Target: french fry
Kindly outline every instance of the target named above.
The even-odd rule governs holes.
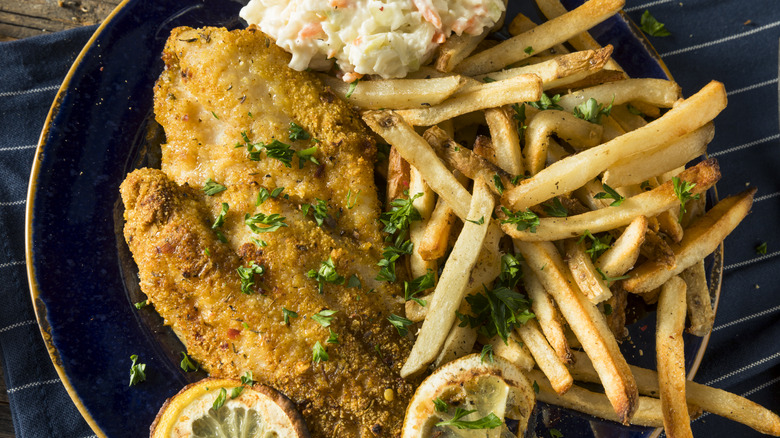
[[[588,230],[592,233],[607,231],[627,225],[638,216],[643,215],[647,217],[656,215],[679,204],[679,200],[674,192],[673,183],[670,181],[654,189],[624,200],[619,206],[608,207],[574,216],[562,218],[552,217],[539,219],[539,224],[534,233],[527,229],[520,231],[512,224],[506,222],[502,226],[503,230],[514,239],[529,241],[549,241],[578,236]],[[692,194],[702,193],[711,187],[721,176],[715,159],[704,161],[680,174],[680,180],[697,184],[692,189]]]
[[[471,56],[462,61],[454,70],[465,75],[470,76],[498,70],[508,65],[522,60],[529,57],[531,53],[543,51],[557,44],[561,43],[599,23],[618,12],[624,4],[624,0],[590,0],[574,10],[554,19],[541,24],[535,28],[500,43],[494,47]],[[532,48],[526,53],[528,47]]]
[[[368,111],[363,114],[363,118],[369,127],[381,136],[390,144],[396,147],[401,155],[412,165],[420,171],[427,184],[446,202],[461,219],[466,219],[468,214],[471,195],[457,180],[441,161],[428,143],[407,123],[393,111],[389,110]]]
[[[598,50],[590,50],[561,55],[549,60],[521,67],[517,67],[475,76],[474,78],[479,81],[507,79],[522,74],[534,74],[540,77],[544,90],[564,87],[580,81],[593,74],[599,72],[610,58],[613,49],[612,45]]]
[[[570,282],[564,263],[553,244],[549,242],[524,242],[515,240],[516,247],[549,294],[553,297],[560,311],[588,354],[592,358],[608,397],[620,422],[628,424],[637,407],[638,392],[633,377],[612,333],[607,326],[602,313]]]
[[[536,397],[539,401],[571,409],[597,417],[617,422],[624,422],[614,411],[609,399],[603,394],[590,391],[574,384],[565,394],[561,395],[556,393],[543,373],[537,370],[533,370],[527,373],[529,379],[536,382],[540,389]],[[654,398],[637,396],[636,404],[637,408],[635,414],[629,419],[629,424],[651,427],[663,427],[663,418],[660,400]]]
[[[409,236],[414,248],[418,248],[420,243],[424,237],[426,229],[435,205],[435,194],[428,186],[423,179],[419,171],[415,167],[410,167],[409,196],[414,197],[419,193],[423,194],[412,201],[413,205],[421,217],[421,221],[413,221],[410,223]],[[409,260],[412,277],[418,277],[426,274],[428,270],[437,272],[437,264],[435,260],[424,260],[418,251],[412,251]]]
[[[435,260],[445,256],[447,251],[449,238],[452,227],[457,220],[457,216],[442,198],[439,198],[426,228],[422,239],[416,251],[423,260]]]
[[[698,407],[704,411],[744,424],[762,433],[774,436],[780,436],[780,417],[771,411],[745,398],[729,392],[690,381],[685,381],[685,391],[689,412],[693,413],[692,406]],[[658,398],[659,394],[658,372],[635,366],[629,366],[635,378],[640,394]],[[573,354],[576,359],[569,368],[576,381],[599,383],[598,376],[587,354],[574,350]]]
[[[468,284],[468,276],[462,274],[472,270],[480,253],[489,225],[494,203],[493,196],[484,184],[477,180],[474,187],[474,193],[468,214],[469,218],[484,218],[484,223],[466,222],[445,266],[430,302],[430,310],[423,324],[410,354],[399,373],[403,378],[423,371],[427,365],[436,359],[456,318],[455,313],[463,300]]]
[[[673,247],[676,260],[675,266],[671,267],[655,261],[647,261],[630,272],[631,277],[623,281],[623,287],[630,292],[637,293],[644,293],[649,292],[659,287],[669,279],[701,260],[715,250],[727,236],[749,212],[756,189],[752,188],[740,194],[723,199],[703,216],[693,223],[686,231],[685,236],[679,244]]]
[[[536,364],[530,352],[523,342],[519,341],[517,334],[511,332],[506,343],[501,337],[497,335],[487,342],[492,346],[494,354],[503,358],[511,362],[520,368],[525,372],[531,371]]]
[[[572,359],[571,351],[566,337],[565,332],[558,310],[556,309],[551,297],[544,289],[544,287],[526,264],[522,264],[523,276],[523,280],[526,292],[531,300],[531,308],[539,322],[541,329],[550,345],[556,352],[560,360],[565,363],[570,363]]]
[[[496,158],[496,164],[511,175],[524,175],[524,169],[519,137],[517,130],[517,124],[510,113],[514,111],[506,107],[500,108],[491,108],[485,110],[485,118],[489,129]]]
[[[664,428],[667,436],[671,438],[682,437],[693,437],[690,425],[690,418],[688,413],[685,392],[685,361],[682,335],[686,318],[685,303],[686,286],[684,281],[678,277],[672,277],[664,285],[658,302],[657,315],[656,344],[656,355],[660,395],[664,420]]]
[[[678,243],[682,240],[684,232],[678,218],[679,214],[680,206],[678,205],[658,214],[656,218],[659,224],[659,230],[673,242]]]
[[[646,125],[647,121],[642,117],[640,115],[634,114],[628,110],[627,105],[623,104],[624,105],[613,105],[609,115],[627,132],[640,128]]]
[[[477,333],[475,329],[467,326],[460,326],[458,320],[455,320],[442,346],[441,350],[432,364],[437,368],[451,361],[471,353],[474,349],[474,345],[477,339]]]
[[[628,331],[626,327],[626,313],[628,292],[623,289],[620,284],[616,284],[611,287],[612,297],[603,304],[604,312],[607,324],[618,342],[621,342],[628,337]]]
[[[391,108],[396,109],[419,108],[425,105],[437,105],[445,100],[466,84],[467,80],[465,77],[456,75],[425,79],[398,79],[359,81],[348,98],[350,84],[330,75],[320,74],[320,79],[337,95],[347,102],[362,109],[370,109]]]
[[[691,334],[702,337],[710,333],[713,327],[714,319],[714,312],[711,300],[709,289],[707,285],[705,268],[703,259],[692,266],[681,272],[680,276],[685,282],[687,287],[686,297],[687,311],[690,324],[687,330]]]
[[[611,278],[620,277],[633,267],[640,253],[641,246],[644,241],[648,226],[648,222],[646,216],[637,216],[625,229],[621,235],[615,241],[612,246],[599,256],[594,265],[601,270],[606,276]]]
[[[391,202],[396,199],[405,197],[404,192],[408,190],[410,185],[410,165],[398,152],[396,148],[391,147],[388,157],[387,184],[385,209],[389,210]]]
[[[511,78],[499,81],[474,85],[439,104],[419,109],[403,109],[396,112],[410,124],[416,126],[431,126],[446,120],[475,111],[497,107],[518,102],[539,100],[542,92],[542,84],[537,75],[520,75]]]
[[[680,97],[680,88],[675,82],[659,79],[627,79],[594,86],[561,96],[557,104],[567,111],[573,111],[575,107],[592,98],[605,105],[619,105],[633,101],[642,101],[659,107],[670,108],[675,104]]]
[[[619,187],[641,183],[655,176],[676,168],[706,153],[707,146],[714,136],[714,126],[709,123],[695,131],[671,143],[666,147],[660,148],[648,154],[639,154],[617,162],[605,172],[603,182],[613,187]]]
[[[535,320],[531,319],[515,329],[522,341],[531,353],[539,369],[543,371],[556,393],[563,394],[573,385],[573,378],[564,364],[556,354],[545,338],[540,329],[539,325]]]
[[[555,196],[577,189],[623,158],[633,154],[639,149],[651,150],[669,143],[706,124],[725,108],[726,102],[725,89],[721,83],[712,82],[697,93],[673,108],[658,119],[641,128],[618,137],[607,143],[586,150],[553,164],[533,177],[522,181],[515,187],[505,192],[501,202],[515,210],[521,210],[545,201]]]
[[[528,17],[519,12],[509,24],[507,28],[508,31],[511,36],[517,36],[523,33],[530,31],[538,26],[537,24]],[[570,51],[562,44],[557,44],[545,51],[535,52],[531,53],[536,56],[548,54],[565,54]],[[527,63],[535,59],[533,58],[526,58]]]
[[[552,110],[538,112],[528,123],[525,133],[525,145],[524,154],[526,159],[525,168],[533,175],[537,174],[544,168],[547,156],[547,152],[550,136],[554,134],[576,147],[585,148],[596,146],[600,143],[603,128],[599,125],[577,118],[573,114],[562,111]]]
[[[434,65],[437,70],[443,72],[451,72],[457,64],[470,55],[484,39],[487,35],[487,32],[483,32],[477,35],[461,34],[463,35],[451,35],[438,49],[438,53]]]
[[[606,282],[599,273],[594,265],[590,255],[586,253],[584,243],[575,239],[567,239],[564,244],[565,252],[565,259],[573,278],[577,284],[580,290],[593,304],[597,304],[610,298],[612,294]]]

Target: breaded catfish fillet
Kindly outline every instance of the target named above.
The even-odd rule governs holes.
[[[379,205],[373,179],[374,144],[349,107],[325,90],[313,75],[287,69],[288,57],[257,30],[175,29],[165,49],[166,68],[155,89],[155,113],[166,133],[162,170],[140,169],[130,174],[120,188],[125,208],[125,237],[140,271],[141,287],[158,312],[186,344],[189,352],[212,376],[237,377],[250,370],[256,379],[283,392],[297,404],[315,437],[397,436],[414,387],[397,375],[412,345],[387,321],[390,314],[403,315],[403,296],[397,285],[375,281],[383,242],[378,223]],[[320,164],[300,163],[294,155],[289,166],[258,147],[250,158],[246,142],[269,144],[275,139],[291,145],[296,152],[316,146],[313,156]],[[319,281],[306,273],[331,260],[338,274]],[[278,213],[275,231],[262,230],[269,225],[245,220]],[[289,139],[290,121],[303,128],[312,138],[293,141]],[[202,190],[209,178],[225,186],[226,190],[209,195]],[[326,215],[303,214],[302,206],[327,206]],[[237,269],[262,266],[244,277],[254,282],[242,281]],[[280,193],[259,203],[258,195],[284,187]],[[328,355],[314,355],[318,342]],[[394,397],[384,396],[389,388]]]

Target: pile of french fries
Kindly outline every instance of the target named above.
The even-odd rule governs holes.
[[[410,278],[442,270],[432,293],[425,297],[426,306],[407,301],[407,318],[421,323],[412,352],[401,370],[404,377],[417,374],[474,351],[476,344],[492,345],[494,353],[520,366],[540,387],[538,399],[625,424],[663,427],[669,437],[691,436],[690,420],[705,411],[733,419],[764,433],[780,437],[780,417],[737,395],[685,380],[682,331],[704,336],[711,332],[714,315],[703,262],[750,211],[754,189],[726,198],[705,212],[703,195],[721,178],[715,159],[689,163],[703,156],[714,134],[712,120],[727,106],[724,85],[713,81],[685,100],[674,81],[628,78],[611,56],[612,46],[600,47],[586,31],[621,10],[624,0],[590,0],[569,13],[555,0],[535,0],[549,21],[537,25],[521,14],[508,25],[512,38],[499,42],[486,39],[487,35],[451,37],[442,47],[432,65],[400,80],[361,80],[355,87],[324,76],[332,90],[360,109],[365,123],[392,147],[387,172],[389,200],[409,195],[423,220],[413,223],[409,232],[414,249],[408,260]],[[522,256],[523,291],[531,300],[535,318],[513,330],[509,340],[480,338],[474,329],[459,323],[456,312],[467,313],[466,297],[490,286],[500,272],[501,254],[509,252]],[[629,293],[657,307],[657,372],[628,365],[618,346],[626,335],[626,310]],[[589,121],[574,115],[592,98],[600,115]],[[522,227],[506,219],[520,211],[539,221]],[[575,382],[600,383],[604,392],[590,391]],[[551,214],[545,206],[560,206],[567,214]]]

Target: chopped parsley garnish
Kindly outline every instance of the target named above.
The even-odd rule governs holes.
[[[309,140],[312,136],[302,127],[294,122],[290,122],[289,129],[289,138],[291,141],[304,140]]]
[[[493,181],[500,196],[503,194],[505,188],[499,175],[497,174],[496,173],[493,177]]]
[[[350,83],[347,93],[345,94],[346,99],[349,99],[354,92],[357,87],[359,80],[360,79],[357,79]]]
[[[762,255],[768,254],[767,253],[767,242],[763,242],[755,248],[756,253]]]
[[[340,344],[339,338],[338,334],[329,329],[329,336],[327,340],[326,339],[326,343],[335,344]]]
[[[243,386],[239,386],[231,389],[231,395],[230,393],[231,398],[235,398],[239,397],[242,392],[244,388]]]
[[[288,226],[285,222],[286,218],[276,214],[267,215],[260,213],[251,216],[246,212],[245,219],[245,224],[255,233],[263,233],[277,231],[279,228]],[[263,225],[267,225],[267,227],[259,227],[258,224]]]
[[[180,363],[180,367],[183,371],[188,372],[193,371],[197,371],[198,368],[190,358],[187,354],[187,353],[183,351],[181,352],[180,352],[182,359]]]
[[[457,313],[463,327],[467,325],[477,329],[478,333],[491,337],[498,335],[507,343],[510,332],[513,328],[523,324],[535,316],[530,310],[530,302],[524,295],[504,286],[499,286],[493,289],[488,289],[483,285],[484,293],[478,293],[466,297],[474,316]]]
[[[323,327],[329,327],[335,315],[338,311],[334,310],[324,309],[319,312],[311,316],[311,319],[318,323]]]
[[[567,217],[569,212],[563,205],[558,197],[555,197],[550,203],[542,204],[542,207],[547,215],[553,217]]]
[[[518,104],[516,103],[511,105],[515,113],[512,118],[517,121],[517,128],[518,132],[522,135],[523,131],[528,127],[525,124],[526,117],[525,110],[525,104]]]
[[[305,204],[301,205],[301,210],[304,216],[308,215],[310,210],[318,226],[322,226],[325,220],[328,216],[328,210],[327,203],[323,200],[315,198],[316,204]]]
[[[277,159],[283,163],[286,167],[291,167],[291,161],[295,152],[290,145],[284,143],[274,138],[270,143],[266,144],[262,142],[254,143],[251,142],[246,132],[240,132],[244,143],[245,144],[237,143],[235,148],[246,147],[247,149],[249,159],[253,161],[260,161],[261,157],[261,153],[264,149],[267,157]]]
[[[250,237],[250,240],[254,243],[259,247],[266,247],[268,246],[267,242],[261,239],[259,239],[255,237]]]
[[[476,411],[477,410],[467,410],[457,407],[454,415],[452,419],[436,423],[436,427],[445,426],[454,427],[460,429],[491,429],[499,427],[503,424],[503,420],[491,412],[486,416],[473,421],[461,420],[464,417]]]
[[[318,272],[313,269],[307,272],[307,277],[314,279],[318,282],[318,289],[320,294],[322,294],[324,285],[325,282],[333,284],[344,284],[345,278],[337,273],[333,260],[329,257],[328,261],[321,262]]]
[[[272,198],[276,198],[281,194],[285,187],[279,187],[270,192],[265,188],[261,188],[258,195],[256,202],[256,206],[263,204],[267,199]]]
[[[542,93],[540,100],[535,102],[528,102],[526,103],[539,110],[546,110],[550,109],[555,110],[564,110],[558,103],[561,97],[560,94],[557,94],[552,97],[547,96],[546,93]]]
[[[640,26],[641,30],[651,36],[661,37],[670,36],[671,34],[666,28],[664,24],[656,20],[651,14],[649,10],[645,10],[641,17],[640,22]]]
[[[533,47],[531,46],[529,46],[525,48],[524,51],[526,54],[531,55],[534,51]]]
[[[439,412],[445,412],[449,409],[449,405],[438,397],[437,398],[433,400],[434,406],[436,411]]]
[[[380,266],[380,271],[376,279],[379,281],[396,282],[395,263],[401,256],[411,254],[414,246],[410,240],[401,240],[399,237],[396,241],[395,246],[389,246],[385,247],[382,254],[383,258],[378,262],[378,266]]]
[[[211,227],[212,229],[216,229],[222,226],[223,225],[227,214],[229,210],[229,206],[228,203],[221,203],[221,210]]]
[[[219,394],[213,403],[212,407],[215,411],[220,409],[224,404],[226,400],[227,396],[227,392],[225,388],[220,388]]]
[[[139,310],[147,306],[148,304],[148,300],[143,300],[145,301],[142,301],[134,303],[135,308]]]
[[[249,267],[240,266],[237,269],[241,282],[241,292],[248,295],[253,293],[253,286],[255,286],[255,275],[262,276],[264,273],[264,267],[258,264],[254,260]]]
[[[473,223],[477,225],[483,225],[485,222],[484,215],[477,220],[474,220],[466,219],[467,222],[469,222]]]
[[[627,104],[627,110],[632,114],[644,117],[646,115],[643,113],[637,108],[630,104]]]
[[[299,169],[303,168],[306,162],[310,162],[316,165],[320,165],[320,162],[314,157],[314,153],[318,150],[318,146],[312,146],[312,147],[300,150],[295,153],[299,158]]]
[[[496,79],[486,76],[482,79],[484,83],[489,83],[496,82]]]
[[[602,184],[602,188],[606,191],[604,192],[595,193],[594,198],[597,199],[613,199],[613,202],[609,205],[616,207],[622,204],[625,198],[607,184]]]
[[[246,371],[240,378],[240,380],[243,385],[246,385],[250,386],[254,384],[253,375],[252,371]]]
[[[563,434],[558,430],[553,428],[552,427],[549,431],[551,438],[563,438]]]
[[[610,277],[605,274],[600,268],[596,268],[597,271],[605,282],[609,285],[610,285],[616,281],[622,280],[630,278],[630,276],[628,275],[621,276],[615,277]],[[611,311],[611,306],[610,309]]]
[[[487,361],[491,363],[495,362],[494,361],[494,357],[493,346],[492,344],[484,344],[482,350],[481,349],[480,359],[483,363]]]
[[[612,236],[606,233],[602,239],[601,239],[591,234],[589,230],[585,230],[583,235],[578,239],[578,243],[582,242],[587,236],[591,241],[591,247],[585,251],[587,252],[594,261],[602,254],[607,250],[610,249],[610,244]]]
[[[359,196],[362,191],[363,190],[358,190],[358,191],[355,195],[354,199],[352,199],[352,192],[350,188],[348,191],[347,197],[347,201],[346,203],[347,209],[352,209],[356,204]]]
[[[328,361],[329,357],[328,353],[319,341],[317,341],[313,348],[313,352],[312,361],[316,364],[321,362]]]
[[[395,199],[391,202],[391,210],[387,212],[382,213],[379,220],[385,225],[384,232],[391,234],[398,232],[407,230],[412,221],[417,221],[422,219],[421,215],[413,205],[413,201],[424,194],[418,193],[406,199],[401,198]],[[403,192],[408,196],[408,191]]]
[[[219,120],[219,118],[215,112],[213,111],[211,111],[211,113],[215,119]]]
[[[519,261],[513,254],[505,254],[501,256],[500,265],[500,272],[496,286],[503,286],[512,289],[519,283],[523,276]]]
[[[609,116],[614,102],[614,95],[612,103],[605,107],[597,102],[595,98],[590,98],[585,102],[575,107],[573,111],[574,115],[579,118],[592,123],[600,123],[601,117],[603,115]]]
[[[283,315],[284,324],[289,326],[289,322],[291,318],[296,318],[299,316],[297,312],[287,309],[283,307],[282,309]]]
[[[406,301],[412,300],[424,307],[427,303],[423,300],[415,296],[425,290],[429,289],[435,285],[435,274],[432,270],[428,270],[426,274],[416,278],[410,282],[404,282],[404,295]]]
[[[202,190],[206,195],[211,196],[226,190],[225,186],[209,178],[204,185]]]
[[[647,191],[652,190],[652,186],[651,186],[649,181],[647,180],[640,183],[640,189],[644,190],[642,191]]]
[[[540,388],[536,380],[534,380],[532,387],[534,391],[534,392],[538,394],[540,390]]]
[[[681,204],[678,221],[681,221],[683,216],[686,211],[685,205],[690,200],[695,200],[700,198],[700,194],[693,194],[692,190],[697,184],[681,180],[675,176],[672,180],[674,192]]]
[[[390,314],[390,315],[387,319],[397,330],[400,336],[403,337],[407,335],[409,326],[412,325],[412,321],[404,317],[399,316],[394,314]]]
[[[608,303],[604,303],[604,309],[603,311],[604,315],[608,316],[612,314],[613,310],[612,306]]]
[[[132,363],[130,371],[130,380],[129,385],[133,386],[137,384],[146,380],[145,372],[146,364],[138,363],[138,356],[134,354],[130,356]]]
[[[360,281],[359,277],[355,274],[353,274],[347,281],[347,287],[352,288],[361,289],[362,287],[361,281]]]
[[[532,233],[535,233],[537,228],[540,224],[540,218],[528,208],[524,211],[512,212],[502,205],[501,210],[507,215],[507,219],[501,220],[501,223],[508,223],[517,225],[517,231],[523,231],[527,229]]]

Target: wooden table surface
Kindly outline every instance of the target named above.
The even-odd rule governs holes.
[[[87,25],[100,23],[122,0],[0,0],[0,41],[10,41]],[[9,406],[9,402],[5,382],[0,368],[0,438],[15,437]]]

